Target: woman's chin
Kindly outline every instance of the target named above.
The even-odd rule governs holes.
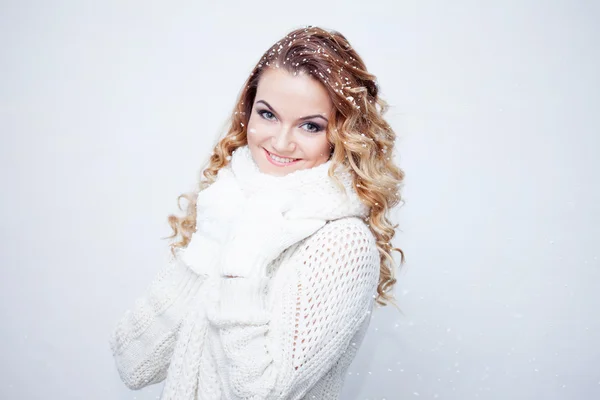
[[[291,169],[275,167],[271,165],[267,165],[260,168],[261,172],[269,175],[276,176],[284,176],[298,169],[298,168]]]

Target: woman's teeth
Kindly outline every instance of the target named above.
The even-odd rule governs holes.
[[[269,152],[269,156],[274,160],[281,163],[289,163],[294,161],[297,159],[283,158],[279,157],[274,155],[270,153]]]

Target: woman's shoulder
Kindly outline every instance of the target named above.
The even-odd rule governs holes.
[[[319,282],[325,277],[336,280],[339,284],[347,279],[353,280],[358,274],[363,277],[360,285],[351,285],[356,286],[353,290],[359,290],[358,286],[368,294],[377,286],[380,270],[380,257],[375,238],[365,221],[358,217],[345,217],[329,221],[321,228],[303,241],[293,250],[290,260],[300,274],[310,277],[319,277]]]
[[[304,240],[299,250],[309,253],[333,253],[353,254],[360,256],[369,256],[374,254],[378,255],[378,251],[375,238],[369,227],[364,220],[358,217],[345,217],[338,219],[329,221],[316,232]],[[378,263],[378,256],[375,258]]]
[[[344,241],[349,241],[353,239],[361,239],[370,242],[374,246],[376,245],[375,238],[366,222],[361,218],[354,216],[351,216],[329,221],[315,233],[320,233],[324,237],[331,239],[340,239]]]
[[[314,284],[326,285],[332,279],[340,281],[347,279],[351,280],[358,275],[362,276],[360,285],[352,285],[353,290],[361,290],[365,293],[371,293],[376,287],[379,279],[380,269],[380,257],[375,238],[365,221],[358,217],[346,217],[329,221],[315,233],[287,249],[274,263],[272,272],[284,280],[294,277],[301,279],[307,279]]]

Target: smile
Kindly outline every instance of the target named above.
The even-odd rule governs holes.
[[[270,153],[265,149],[263,149],[265,152],[266,157],[273,165],[280,166],[287,166],[292,165],[301,160],[299,159],[285,158],[274,155]]]

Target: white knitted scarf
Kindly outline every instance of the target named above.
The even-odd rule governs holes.
[[[212,270],[206,268],[218,262],[220,252],[227,248],[230,228],[244,208],[245,203],[258,195],[266,197],[271,193],[276,197],[282,192],[292,199],[291,209],[285,215],[291,218],[307,218],[328,221],[350,216],[364,217],[368,215],[368,206],[362,203],[353,186],[352,174],[340,164],[335,171],[335,175],[343,186],[342,191],[327,174],[332,162],[331,160],[312,168],[297,170],[283,176],[276,176],[262,173],[253,159],[250,148],[246,145],[234,150],[230,163],[219,171],[217,179],[213,184],[199,193],[197,200],[197,218],[196,231],[183,255],[184,261],[199,274],[210,275]],[[297,242],[306,238],[298,236]],[[205,243],[208,238],[211,242]]]

